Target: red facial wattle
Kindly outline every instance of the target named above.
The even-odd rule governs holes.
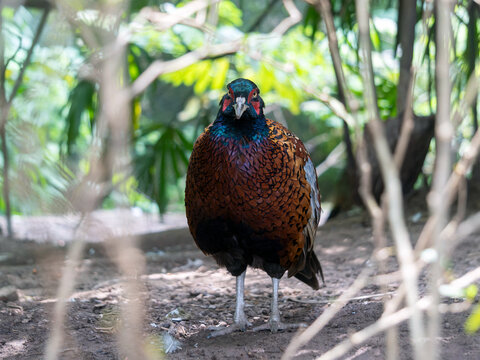
[[[260,102],[257,98],[258,93],[258,89],[256,88],[252,90],[251,90],[249,94],[247,102],[253,105],[254,108],[258,116],[259,114],[260,116]]]
[[[253,101],[252,104],[258,116],[259,114],[260,116],[260,101]]]
[[[229,97],[225,98],[223,104],[222,111],[225,111],[227,108],[232,102],[232,98],[227,98]]]

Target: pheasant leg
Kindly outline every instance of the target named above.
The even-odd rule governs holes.
[[[255,331],[270,330],[273,334],[280,330],[295,329],[293,328],[305,327],[306,325],[302,323],[298,323],[286,324],[281,322],[279,309],[278,308],[278,290],[280,279],[274,278],[272,276],[272,283],[273,289],[271,306],[271,310],[269,322],[259,326],[252,329]]]
[[[241,275],[236,278],[236,307],[234,317],[234,324],[211,332],[208,337],[209,338],[225,335],[237,331],[245,331],[247,327],[252,326],[247,320],[244,310],[244,284],[246,272],[245,270]]]

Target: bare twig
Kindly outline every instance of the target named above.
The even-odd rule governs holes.
[[[3,186],[2,190],[5,203],[5,213],[7,225],[7,236],[12,238],[13,232],[11,218],[10,187],[9,180],[9,158],[7,140],[6,127],[11,106],[14,99],[23,80],[24,73],[30,64],[34,49],[38,42],[47,20],[50,8],[48,7],[43,11],[42,16],[29,49],[28,49],[26,57],[21,67],[10,94],[7,97],[5,85],[5,74],[9,60],[4,64],[4,42],[3,35],[0,35],[0,60],[1,64],[0,71],[1,80],[0,89],[0,138],[2,143],[1,147],[3,162]],[[0,6],[0,32],[2,32],[3,21],[1,18],[1,11],[4,6]]]
[[[439,358],[439,348],[437,339],[440,334],[440,323],[441,319],[438,307],[440,300],[439,287],[442,275],[445,252],[445,239],[442,235],[442,231],[448,220],[449,204],[445,200],[445,189],[451,169],[451,150],[450,146],[453,135],[453,127],[450,121],[450,95],[451,88],[449,72],[450,41],[451,35],[450,13],[449,6],[450,0],[439,0],[435,2],[436,8],[436,20],[438,25],[436,29],[436,82],[437,108],[435,129],[436,145],[436,159],[432,190],[427,197],[432,217],[437,218],[431,235],[433,239],[434,247],[437,254],[436,260],[432,265],[431,273],[429,281],[429,291],[432,298],[432,306],[428,312],[428,335],[429,339],[428,348],[428,354],[433,359]]]
[[[337,81],[339,88],[339,94],[341,102],[345,102],[346,106],[354,113],[358,108],[358,104],[352,95],[348,88],[345,77],[342,65],[342,62],[339,51],[338,40],[336,34],[330,2],[329,0],[306,0],[306,2],[312,4],[321,15],[325,24],[327,30],[328,42]],[[353,126],[353,122],[348,124]]]
[[[462,158],[458,161],[445,186],[442,190],[441,201],[450,207],[453,202],[458,191],[459,186],[471,168],[478,155],[480,148],[480,133],[477,129],[469,145],[462,156]],[[432,236],[437,220],[437,213],[433,213],[427,221],[418,239],[415,249],[417,256],[420,252],[431,244]],[[478,80],[472,80],[476,77],[476,72],[473,72],[470,77],[465,95],[459,108],[461,109],[469,107],[479,90],[479,84]],[[457,115],[463,113],[460,111],[455,114],[454,120]],[[461,122],[457,118],[456,123]]]
[[[343,143],[339,143],[330,153],[324,161],[316,167],[317,178],[318,177],[319,177],[332,166],[338,163],[339,160],[344,153],[345,149],[345,145]]]
[[[415,308],[418,298],[418,278],[408,231],[405,223],[403,207],[403,198],[399,174],[394,162],[378,116],[378,109],[376,105],[376,101],[371,63],[371,55],[369,28],[369,4],[367,0],[357,0],[357,18],[358,18],[362,59],[364,63],[362,74],[366,88],[365,93],[365,100],[367,105],[369,120],[367,125],[372,134],[374,145],[380,166],[385,187],[389,206],[388,217],[393,238],[396,244],[400,267],[407,293],[407,302],[412,311],[410,319],[410,336],[416,360],[425,358],[421,340],[424,336],[421,310]]]
[[[158,60],[151,63],[149,67],[134,81],[129,90],[129,94],[130,98],[134,98],[140,94],[160,75],[180,70],[208,57],[213,57],[222,55],[233,54],[240,50],[242,46],[242,41],[238,40],[227,43],[218,44],[201,48],[197,50],[187,53],[175,59],[167,61],[162,61]]]
[[[398,170],[400,171],[403,163],[406,151],[408,147],[409,142],[411,133],[414,127],[413,114],[413,89],[415,81],[416,76],[416,72],[413,67],[410,71],[411,76],[409,80],[408,88],[407,92],[407,96],[404,100],[405,107],[404,112],[400,135],[398,139],[394,154],[394,160]]]
[[[156,11],[150,8],[143,9],[140,15],[151,21],[155,22],[157,31],[163,31],[169,29],[175,25],[180,23],[184,23],[193,27],[202,27],[206,19],[205,17],[198,19],[192,19],[191,16],[205,9],[210,6],[212,6],[221,1],[219,0],[195,0],[185,4],[185,5],[180,8],[176,9],[171,12],[167,13]]]
[[[267,4],[262,12],[257,16],[256,20],[252,23],[247,30],[247,33],[252,32],[257,29],[260,25],[267,17],[266,15],[271,12],[273,7],[279,1],[275,0],[270,0],[268,4]]]
[[[293,0],[283,0],[284,7],[290,16],[284,19],[272,30],[272,34],[280,36],[284,34],[287,30],[296,24],[302,19],[302,15],[295,5]]]
[[[431,300],[428,298],[423,298],[411,307],[404,308],[390,315],[382,317],[373,324],[349,336],[348,340],[345,340],[329,351],[316,359],[317,360],[329,360],[336,359],[344,355],[352,348],[361,344],[377,334],[386,330],[391,327],[396,326],[412,317],[414,312],[426,310],[431,304]]]
[[[54,360],[58,359],[58,355],[62,344],[64,334],[63,327],[64,319],[66,315],[67,305],[67,301],[74,288],[76,275],[76,270],[80,262],[85,244],[82,233],[84,226],[88,226],[88,216],[81,219],[76,229],[77,239],[68,250],[67,256],[68,260],[65,265],[62,271],[62,277],[59,285],[57,289],[56,302],[53,311],[53,324],[50,331],[50,335],[46,346],[45,357],[46,360]]]
[[[480,279],[480,267],[477,267],[477,268],[465,274],[459,278],[456,279],[449,284],[449,286],[455,287],[461,289],[465,288],[469,285]]]
[[[330,108],[334,114],[343,120],[351,127],[355,127],[356,121],[352,114],[350,114],[344,104],[338,100],[331,96],[325,93],[318,91],[311,86],[307,84],[303,84],[303,90],[312,95],[323,103]]]
[[[17,36],[18,42],[19,42],[17,47],[13,54],[5,61],[5,65],[4,66],[3,71],[0,72],[0,81],[3,83],[5,80],[5,71],[8,67],[11,61],[14,60],[18,53],[22,48],[22,38],[21,36]],[[3,57],[4,56],[0,57],[3,58]]]
[[[7,99],[7,106],[10,107],[13,100],[14,99],[21,84],[22,83],[24,74],[27,68],[30,64],[32,55],[33,55],[33,51],[37,44],[39,40],[45,26],[48,16],[50,9],[46,8],[43,13],[31,44],[29,49],[28,49],[26,57],[23,63],[19,73],[16,79],[11,92]]]
[[[156,60],[134,81],[129,90],[129,97],[134,98],[140,94],[157,78],[161,75],[172,72],[177,71],[207,58],[223,56],[236,53],[246,47],[244,39],[240,39],[229,42],[217,44],[207,44],[196,50],[187,53],[175,59],[167,61]],[[264,41],[270,40],[272,36],[281,36],[291,27],[301,20],[301,14],[292,0],[284,0],[284,6],[290,16],[280,22],[271,33],[260,38]],[[171,22],[180,21],[177,15]],[[170,14],[164,14],[161,16],[170,16]],[[199,3],[204,3],[204,1],[199,1]]]
[[[336,301],[326,310],[306,329],[301,333],[293,338],[284,353],[281,359],[285,360],[293,358],[298,350],[307,343],[320,331],[325,327],[328,323],[348,302],[356,294],[364,287],[372,270],[373,269],[366,267],[361,273],[354,282],[340,297],[337,301]]]

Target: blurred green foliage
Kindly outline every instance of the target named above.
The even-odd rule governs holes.
[[[262,1],[222,0],[218,6],[218,21],[206,31],[195,27],[179,24],[160,32],[153,23],[135,21],[145,6],[166,12],[186,5],[189,1],[132,1],[121,26],[131,32],[125,58],[127,81],[132,82],[154,61],[174,59],[201,47],[208,41],[223,42],[241,38],[248,46],[249,51],[200,61],[178,71],[162,75],[132,102],[131,135],[132,174],[113,174],[113,192],[105,199],[103,206],[109,207],[121,203],[151,211],[153,201],[161,212],[183,208],[183,183],[189,155],[196,137],[215,117],[226,83],[238,77],[246,77],[255,81],[260,88],[267,107],[267,116],[284,122],[303,139],[311,151],[315,164],[321,163],[342,140],[342,121],[321,101],[308,93],[307,88],[335,97],[338,90],[322,21],[315,9],[302,2],[296,3],[304,18],[281,37],[262,40],[287,14],[281,2]],[[82,39],[77,28],[68,23],[58,11],[53,11],[18,95],[15,99],[9,119],[8,130],[12,162],[12,200],[15,212],[32,214],[47,211],[65,211],[69,205],[65,195],[76,179],[82,178],[89,170],[89,147],[96,138],[96,121],[100,110],[99,85],[95,78],[87,75],[96,54]],[[380,112],[383,119],[396,115],[396,89],[398,78],[397,28],[397,1],[378,0],[373,2],[371,27],[375,76]],[[6,86],[9,90],[31,40],[41,11],[20,6],[16,8],[3,7],[3,33],[5,40],[5,59],[11,58],[6,71]],[[355,2],[332,0],[332,6],[348,87],[362,104],[364,89],[359,71],[359,64]],[[465,69],[477,63],[478,53],[472,53],[466,45],[472,36],[478,38],[478,26],[470,27],[466,2],[456,4],[456,17],[452,19],[455,31],[455,49],[460,55],[452,70],[455,87],[452,96],[462,96],[466,80]],[[415,113],[429,114],[435,101],[431,64],[434,60],[434,42],[419,36],[415,51],[425,50],[415,92]],[[323,199],[334,197],[335,185],[346,162],[342,160],[321,176],[320,181]],[[92,14],[78,2],[78,9],[86,19]],[[421,25],[421,7],[419,2],[418,31]],[[462,140],[471,133],[462,128]],[[96,10],[94,3],[87,2],[88,6]],[[97,30],[105,25],[92,24]],[[428,33],[433,36],[433,24]],[[0,210],[5,205],[0,198]]]

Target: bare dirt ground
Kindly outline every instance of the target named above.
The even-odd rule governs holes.
[[[224,270],[219,270],[213,260],[205,257],[195,246],[186,227],[140,236],[140,245],[146,257],[146,274],[137,279],[145,284],[144,302],[147,316],[144,326],[144,334],[152,351],[159,350],[164,333],[168,332],[180,341],[181,349],[165,356],[169,359],[279,359],[295,332],[281,332],[276,334],[250,331],[208,339],[209,329],[232,321],[235,302],[235,279]],[[67,248],[49,243],[21,241],[9,241],[2,239],[0,243],[0,288],[17,290],[0,301],[0,359],[42,359],[51,326],[51,312],[55,301],[55,290],[61,276]],[[118,350],[115,334],[119,325],[119,306],[124,300],[121,275],[100,242],[88,244],[83,261],[77,271],[76,292],[71,296],[64,332],[65,338],[60,359],[126,359]],[[326,286],[315,292],[295,279],[282,279],[280,286],[280,308],[284,322],[303,322],[310,325],[346,289],[365,266],[372,266],[368,260],[373,249],[370,225],[362,215],[351,215],[332,220],[318,230],[316,251],[324,270]],[[381,316],[383,310],[382,295],[385,291],[393,296],[399,284],[393,282],[384,290],[372,284],[363,289],[356,299],[350,301],[320,333],[300,351],[296,359],[314,359],[348,337],[353,332],[372,324]],[[469,311],[444,315],[440,341],[443,359],[480,359],[479,335],[465,335],[463,327]],[[270,279],[262,272],[250,269],[247,273],[245,301],[247,317],[256,326],[268,320],[271,289]],[[480,233],[465,240],[457,249],[449,268],[451,274],[458,276],[480,265]],[[384,336],[380,335],[353,349],[344,359],[384,359]],[[407,324],[402,324],[399,329],[400,359],[411,359]],[[409,226],[414,240],[422,227],[422,219],[416,223],[410,221]],[[464,300],[444,298],[444,302],[461,304]],[[393,271],[397,266],[392,257],[388,268]],[[422,278],[422,290],[426,286]]]

